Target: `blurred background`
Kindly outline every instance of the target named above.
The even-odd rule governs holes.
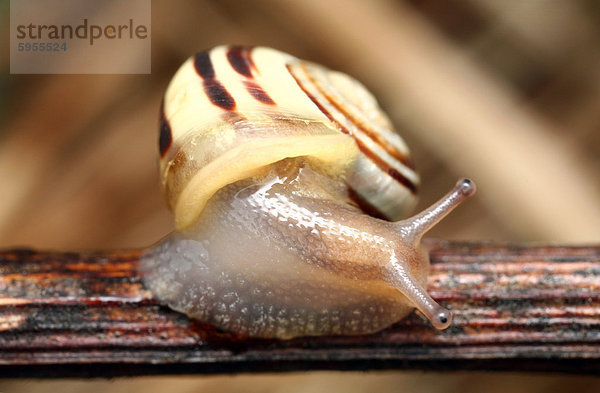
[[[425,207],[447,191],[461,175],[473,178],[479,187],[477,196],[458,209],[433,231],[431,235],[449,239],[512,242],[599,243],[600,231],[600,3],[595,1],[409,0],[346,0],[152,1],[152,74],[144,75],[9,75],[9,1],[0,0],[0,180],[0,247],[26,246],[41,249],[67,250],[144,247],[158,240],[172,229],[172,219],[162,200],[157,173],[158,106],[171,76],[187,57],[199,50],[226,43],[270,46],[354,75],[372,90],[410,147],[422,180],[419,208]],[[57,381],[0,381],[1,392],[71,392],[138,391],[151,392],[232,391],[313,392],[338,390],[347,392],[390,391],[451,392],[557,392],[567,389],[583,392],[599,391],[600,381],[579,377],[510,374],[389,372],[383,373],[315,373],[280,375],[119,379],[107,382]]]

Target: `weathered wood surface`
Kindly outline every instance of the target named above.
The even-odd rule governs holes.
[[[333,369],[358,370],[381,369],[472,369],[557,371],[591,373],[600,372],[600,247],[530,247],[438,242],[431,250],[432,268],[429,284],[431,295],[454,312],[454,323],[447,331],[438,332],[416,314],[380,333],[368,336],[303,338],[285,341],[248,339],[217,331],[157,304],[143,285],[137,271],[139,251],[79,253],[38,252],[26,250],[0,251],[0,377],[110,376],[130,375]]]

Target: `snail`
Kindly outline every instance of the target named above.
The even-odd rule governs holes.
[[[451,322],[451,313],[435,302],[425,290],[429,261],[420,244],[422,235],[476,190],[473,182],[464,178],[441,200],[409,219],[400,220],[414,206],[419,181],[406,146],[365,86],[347,75],[269,48],[221,46],[192,56],[177,71],[165,93],[160,116],[160,174],[167,202],[175,217],[176,230],[144,254],[141,265],[144,282],[158,300],[173,309],[227,331],[253,337],[286,339],[299,336],[364,334],[379,331],[418,309],[437,329],[446,329]]]

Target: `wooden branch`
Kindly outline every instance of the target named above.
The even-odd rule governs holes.
[[[454,324],[447,330],[439,333],[416,313],[387,330],[370,336],[302,338],[285,341],[249,339],[218,331],[157,304],[142,284],[137,272],[139,251],[79,253],[63,253],[16,250],[0,252],[0,377],[99,377],[159,374],[181,374],[324,369],[362,370],[375,369],[469,369],[597,373],[600,369],[600,247],[503,246],[483,244],[435,242],[431,251],[432,269],[429,284],[431,295],[454,312]]]

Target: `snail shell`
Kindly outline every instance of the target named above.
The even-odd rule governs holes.
[[[186,314],[232,332],[259,337],[287,338],[304,335],[355,334],[375,332],[405,317],[415,306],[438,328],[448,327],[452,316],[424,291],[429,263],[419,244],[423,234],[474,191],[473,183],[461,179],[449,194],[425,211],[408,220],[398,221],[415,203],[419,180],[404,142],[397,134],[371,94],[353,78],[272,49],[221,46],[195,55],[180,67],[167,89],[162,107],[159,144],[161,180],[169,206],[175,215],[176,231],[149,251],[141,262],[146,284],[160,301]]]

